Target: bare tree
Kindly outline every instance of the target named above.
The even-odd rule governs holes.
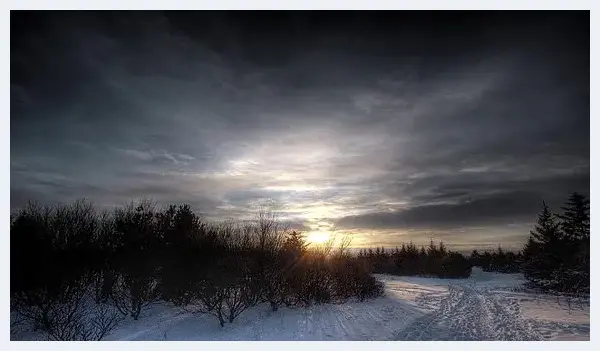
[[[137,276],[126,274],[120,274],[115,281],[115,288],[111,298],[119,311],[124,315],[130,315],[135,320],[137,320],[142,311],[160,299],[160,292],[157,281],[153,277]]]
[[[81,281],[80,284],[72,283],[58,294],[54,294],[45,289],[41,289],[20,294],[14,307],[23,318],[33,324],[34,328],[40,330],[46,334],[49,340],[64,341],[83,340],[101,340],[118,325],[121,319],[118,312],[110,306],[105,304],[95,305],[86,304],[87,298],[87,288]]]
[[[226,288],[225,300],[224,301],[227,312],[228,320],[231,323],[244,311],[248,308],[253,306],[256,304],[258,296],[254,294],[247,283],[242,281],[241,284],[231,285]]]
[[[271,252],[278,251],[281,247],[285,239],[285,236],[289,229],[289,225],[284,224],[277,216],[274,212],[266,209],[260,209],[255,221],[256,225],[254,233],[255,235],[255,241],[259,250],[263,252]]]
[[[227,297],[227,288],[218,284],[214,284],[214,282],[206,280],[202,280],[196,284],[192,306],[188,306],[184,307],[185,310],[192,313],[203,313],[211,315],[217,318],[221,327],[223,327],[225,323],[225,310],[224,312],[225,300]]]
[[[350,234],[345,233],[342,237],[339,244],[337,252],[337,257],[342,258],[347,257],[348,253],[348,250],[352,242],[353,238],[354,237]]]
[[[120,315],[118,310],[107,304],[101,304],[96,306],[93,317],[91,320],[91,340],[101,340],[109,333],[115,329],[122,320],[122,316]]]

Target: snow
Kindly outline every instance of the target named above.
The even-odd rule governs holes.
[[[386,294],[416,305],[425,311],[425,315],[397,333],[395,340],[590,340],[589,301],[526,292],[523,286],[525,280],[521,274],[509,274],[485,272],[475,266],[470,278],[458,280],[414,277],[377,276],[386,283]]]
[[[349,302],[342,304],[317,305],[306,308],[282,308],[273,313],[267,304],[259,305],[245,311],[232,323],[221,328],[216,318],[208,315],[193,314],[165,303],[156,304],[142,314],[137,322],[127,318],[106,340],[338,340],[566,340],[590,340],[589,302],[526,292],[522,287],[524,280],[520,274],[488,273],[474,267],[471,277],[467,279],[447,279],[377,275],[378,279],[384,282],[386,287],[385,296],[365,302]],[[41,335],[30,332],[13,332],[12,340],[41,339]]]

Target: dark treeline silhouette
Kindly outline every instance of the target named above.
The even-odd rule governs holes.
[[[428,247],[418,247],[412,243],[404,244],[391,250],[387,250],[383,248],[369,249],[361,249],[358,254],[358,259],[364,263],[371,272],[398,275],[414,275],[445,278],[464,278],[470,276],[471,270],[471,263],[462,254],[450,251],[445,246],[442,241],[437,246],[432,240]]]
[[[571,195],[566,203],[562,208],[562,214],[554,214],[544,202],[536,224],[523,251],[523,261],[522,270],[531,287],[547,291],[581,294],[589,294],[590,280],[590,226],[589,201],[582,195],[576,192]]]
[[[523,259],[521,252],[516,253],[503,250],[500,246],[496,251],[484,251],[480,253],[478,250],[474,250],[471,254],[469,258],[473,266],[481,267],[483,271],[489,272],[512,273],[516,273],[521,271],[521,266]]]
[[[525,247],[519,252],[504,251],[500,246],[496,250],[479,252],[475,249],[467,259],[461,254],[447,250],[442,241],[436,246],[433,241],[426,247],[418,247],[412,243],[402,244],[401,248],[389,249],[380,248],[372,249],[361,249],[358,254],[358,259],[363,262],[370,272],[400,275],[416,275],[446,278],[457,278],[468,277],[473,266],[481,267],[484,271],[506,273],[522,272],[527,280],[529,287],[545,292],[562,293],[589,294],[590,278],[590,232],[589,201],[582,195],[575,191],[562,208],[562,214],[554,214],[544,202],[536,224]]]
[[[494,271],[506,273],[522,272],[527,280],[529,287],[546,292],[581,294],[589,294],[590,280],[590,226],[589,201],[581,194],[574,192],[562,208],[562,214],[554,214],[544,201],[537,221],[523,250],[517,253],[507,252],[499,248],[495,251],[481,253],[475,250],[471,255],[470,259],[473,265],[482,267],[486,271]]]
[[[50,340],[100,340],[124,318],[138,319],[147,306],[161,300],[170,302],[189,311],[213,315],[221,325],[231,322],[247,308],[260,303],[267,303],[275,311],[282,305],[291,307],[322,303],[343,302],[353,298],[361,301],[383,295],[383,285],[370,275],[359,260],[347,253],[348,241],[344,241],[338,250],[333,250],[333,241],[318,247],[308,246],[300,233],[289,230],[269,212],[261,211],[252,223],[243,224],[232,222],[213,224],[201,220],[188,205],[171,206],[158,210],[151,202],[145,201],[109,212],[98,212],[90,203],[79,201],[71,205],[43,206],[31,204],[11,217],[11,311],[26,319],[33,328],[45,332]]]

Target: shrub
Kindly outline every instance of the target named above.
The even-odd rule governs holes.
[[[46,206],[30,205],[11,218],[11,291],[14,310],[20,311],[32,321],[36,328],[45,330],[52,339],[87,339],[102,338],[114,327],[117,313],[137,319],[144,309],[160,299],[216,317],[221,325],[233,321],[248,308],[262,302],[268,303],[274,312],[282,304],[292,307],[321,303],[342,302],[354,297],[364,300],[382,294],[380,285],[364,267],[364,263],[352,258],[346,250],[350,242],[347,237],[337,251],[332,250],[333,240],[324,245],[308,248],[301,234],[290,230],[271,213],[261,210],[254,222],[240,225],[230,221],[216,224],[203,223],[187,205],[171,206],[161,210],[147,200],[136,204],[130,204],[113,212],[97,212],[86,201],[67,206]]]
[[[136,264],[131,264],[122,272],[116,277],[114,288],[112,295],[112,300],[119,311],[124,315],[128,315],[137,320],[142,311],[159,300],[160,292],[157,279],[147,271],[137,269]]]
[[[62,341],[74,341],[101,340],[118,325],[121,319],[117,311],[110,306],[103,304],[92,306],[88,303],[87,289],[83,282],[78,285],[74,283],[64,288],[58,295],[43,289],[16,293],[14,307],[17,313],[32,325],[35,330],[39,330],[45,333],[49,340]]]

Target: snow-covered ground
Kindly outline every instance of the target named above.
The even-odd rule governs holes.
[[[127,319],[105,339],[110,340],[589,340],[590,331],[589,302],[522,292],[523,278],[518,274],[487,273],[475,268],[470,279],[442,279],[377,275],[386,284],[386,293],[384,297],[361,303],[353,302],[336,305],[318,305],[307,308],[288,309],[284,307],[273,313],[267,305],[259,305],[242,313],[233,323],[221,328],[213,316],[188,313],[166,304],[157,304],[141,315],[138,321]],[[11,335],[13,339],[33,339],[41,337],[28,331]]]

